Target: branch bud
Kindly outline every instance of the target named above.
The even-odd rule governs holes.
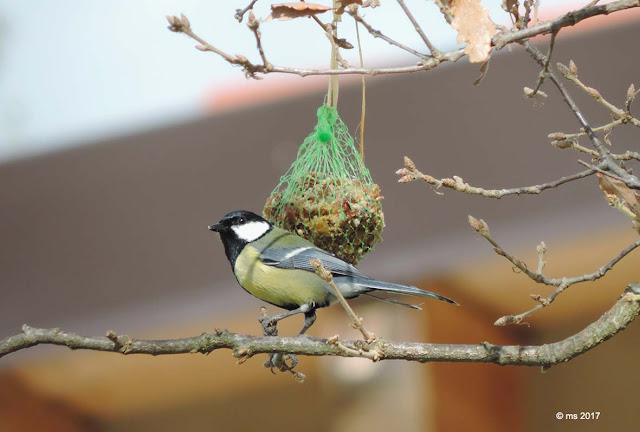
[[[259,20],[257,20],[253,11],[251,10],[249,14],[249,19],[247,23],[247,27],[253,31],[256,31],[259,27]]]
[[[632,83],[629,87],[627,91],[627,99],[629,102],[633,101],[636,95],[634,84]]]
[[[590,96],[597,100],[601,99],[601,95],[598,90],[595,89],[590,87],[587,87],[586,89]]]
[[[489,232],[489,228],[485,221],[481,219],[479,220],[470,215],[468,217],[468,221],[470,225],[476,232],[484,237],[489,237],[490,233]]]
[[[504,316],[495,321],[494,324],[496,326],[505,326],[511,324],[518,323],[514,316],[510,315],[508,316]]]
[[[177,16],[173,16],[167,15],[166,18],[169,24],[168,29],[173,32],[181,32],[183,28],[183,25],[180,20]]]
[[[574,75],[577,76],[577,72],[578,70],[576,64],[572,61],[574,60],[570,60],[569,67],[570,72]]]
[[[566,135],[564,133],[560,132],[555,132],[548,135],[548,138],[552,140],[561,141],[566,139]]]
[[[187,17],[183,14],[181,14],[180,19],[180,23],[182,24],[183,28],[189,30],[190,28],[190,22]]]
[[[554,146],[559,149],[564,149],[571,148],[575,145],[573,140],[555,140],[550,143]]]
[[[556,68],[557,66],[558,71],[566,78],[569,79],[575,77],[575,76],[568,67],[561,63],[557,63]]]
[[[416,167],[413,161],[409,158],[405,156],[404,159],[405,167],[410,170],[413,171],[417,168]]]

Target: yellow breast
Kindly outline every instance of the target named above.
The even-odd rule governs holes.
[[[330,287],[313,272],[302,270],[283,269],[263,264],[259,259],[259,252],[248,244],[235,262],[235,275],[240,285],[251,294],[264,301],[286,309],[294,309],[306,304],[315,303],[318,307],[329,305],[330,296]]]

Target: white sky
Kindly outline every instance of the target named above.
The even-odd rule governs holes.
[[[250,0],[112,0],[108,1],[64,0],[0,0],[0,161],[165,124],[183,121],[205,114],[204,98],[230,83],[240,86],[244,79],[241,72],[211,53],[203,53],[192,48],[195,43],[184,36],[167,31],[165,15],[183,13],[189,17],[194,31],[211,43],[232,54],[240,53],[257,60],[254,37],[244,24],[239,24],[233,17],[235,9],[244,7]],[[270,61],[276,65],[305,66],[325,66],[329,56],[329,45],[320,28],[307,18],[284,22],[274,21],[261,25],[264,46]],[[395,1],[382,0],[382,8],[364,10],[366,20],[376,28],[397,40],[424,52],[422,42]],[[441,50],[454,47],[455,36],[431,0],[405,0],[429,37]],[[383,41],[369,37],[362,28],[364,61],[370,63],[413,61]],[[483,0],[495,22],[504,23],[507,15],[499,8],[501,0]],[[346,16],[340,35],[355,43],[353,21]],[[256,6],[257,17],[268,16],[270,1],[262,0]],[[564,7],[576,2],[568,0],[542,0],[542,6],[561,3]],[[346,57],[357,64],[355,49]],[[328,5],[331,0],[315,0]]]

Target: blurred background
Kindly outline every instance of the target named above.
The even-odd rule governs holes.
[[[205,228],[233,209],[259,210],[296,155],[297,147],[313,129],[328,79],[270,75],[253,82],[214,54],[198,52],[186,37],[166,31],[165,14],[186,14],[200,37],[228,52],[258,59],[252,34],[232,16],[249,1],[23,2],[0,0],[0,339],[18,333],[22,324],[60,328],[86,335],[103,335],[108,329],[140,338],[187,337],[218,328],[259,335],[259,302],[236,285],[218,237]],[[606,204],[594,177],[534,196],[489,200],[449,192],[439,195],[423,184],[398,185],[395,173],[408,155],[420,170],[440,178],[457,175],[472,184],[493,189],[538,184],[581,171],[576,155],[549,146],[548,133],[576,131],[577,123],[551,86],[543,87],[549,95],[540,105],[522,97],[522,87],[536,85],[538,67],[521,48],[515,46],[494,54],[488,74],[479,86],[472,85],[480,69],[464,60],[421,74],[367,78],[366,163],[384,193],[385,238],[359,267],[377,278],[415,284],[456,299],[463,307],[425,303],[423,313],[358,299],[352,305],[376,335],[389,339],[449,343],[544,344],[568,337],[599,317],[638,276],[638,257],[632,253],[597,283],[570,287],[553,305],[529,317],[527,325],[496,328],[492,323],[503,315],[519,313],[535,305],[529,295],[551,293],[516,272],[467,226],[467,214],[486,220],[500,245],[532,265],[541,239],[548,245],[546,273],[553,277],[593,272],[635,239],[627,219]],[[634,399],[640,380],[635,372],[640,328],[635,322],[628,330],[585,355],[543,373],[537,368],[465,364],[372,363],[362,360],[301,358],[298,369],[309,377],[302,386],[285,374],[271,375],[259,355],[239,366],[227,350],[204,356],[126,356],[39,346],[0,359],[0,430],[106,431],[304,428],[308,431],[399,430],[597,430],[635,425]],[[632,54],[640,37],[639,13],[635,10],[592,19],[559,33],[553,61],[576,61],[582,79],[616,104],[623,105],[629,83],[640,84],[640,59]],[[269,60],[278,65],[326,67],[330,55],[325,35],[307,19],[262,24],[263,41]],[[421,49],[420,40],[395,2],[383,2],[383,8],[365,11],[367,22],[398,40]],[[432,2],[407,1],[432,41],[442,50],[455,48],[455,37]],[[411,65],[412,60],[361,30],[365,65]],[[360,117],[361,91],[359,77],[341,79],[340,114],[355,136]],[[340,307],[321,310],[311,335],[358,338]],[[610,121],[607,113],[576,90],[573,94],[594,125]],[[542,20],[581,6],[586,2],[542,1]],[[598,421],[557,421],[557,412],[600,411]],[[611,138],[618,151],[638,139],[633,130],[617,128]],[[301,323],[296,317],[281,323],[281,334],[295,334]],[[489,5],[495,22],[508,24],[496,1]],[[347,18],[340,35],[355,41],[353,22]],[[268,3],[257,2],[256,15],[268,16]],[[356,51],[345,57],[358,65]],[[537,38],[543,49],[549,38]]]

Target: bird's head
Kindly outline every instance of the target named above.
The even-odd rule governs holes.
[[[256,240],[266,234],[273,227],[270,223],[260,216],[250,211],[239,210],[226,214],[218,223],[208,226],[210,230],[220,233],[223,240],[228,239],[236,239],[243,242],[249,243]]]

